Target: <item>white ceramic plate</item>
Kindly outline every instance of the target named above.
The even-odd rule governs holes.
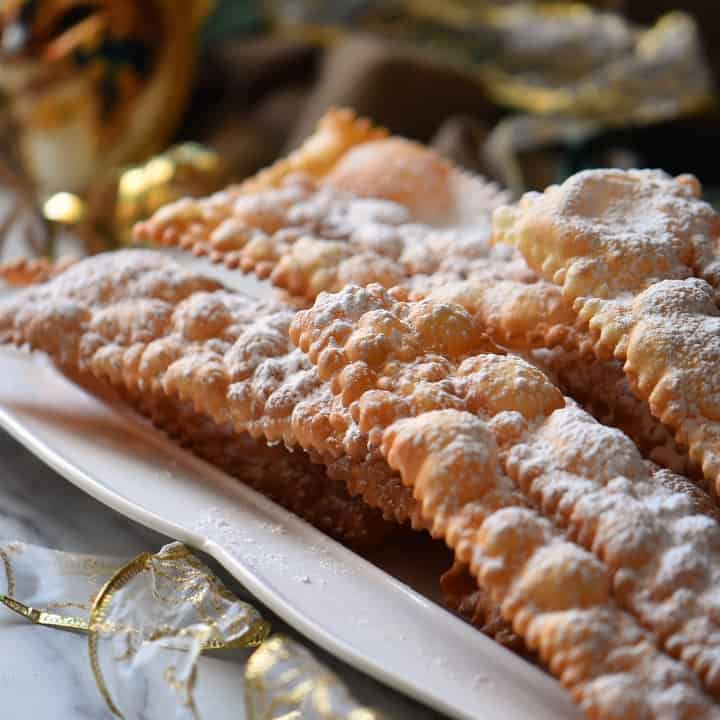
[[[179,448],[135,415],[104,403],[65,379],[45,358],[0,348],[0,425],[55,470],[93,497],[133,520],[212,555],[257,598],[308,638],[358,669],[452,717],[488,720],[567,720],[580,717],[559,685],[546,675],[499,646],[418,591],[426,558],[392,549],[370,563],[250,489]],[[431,570],[432,588],[437,582],[436,568]],[[402,582],[381,567],[405,578]]]

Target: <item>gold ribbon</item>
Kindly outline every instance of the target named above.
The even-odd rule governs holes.
[[[381,720],[379,713],[356,703],[340,680],[299,644],[284,636],[268,637],[270,626],[252,607],[232,594],[188,548],[175,542],[155,554],[142,553],[112,573],[95,595],[87,619],[76,615],[63,615],[27,605],[11,595],[24,583],[16,582],[20,568],[27,577],[29,568],[13,564],[22,559],[24,550],[29,561],[39,566],[43,557],[61,558],[55,563],[72,575],[88,569],[82,580],[103,577],[109,560],[94,564],[90,557],[75,563],[75,556],[14,544],[0,549],[0,558],[7,577],[8,593],[0,596],[0,603],[30,622],[50,627],[87,632],[90,663],[97,687],[114,716],[134,720],[138,713],[122,712],[133,693],[125,692],[118,677],[129,678],[146,673],[149,690],[174,705],[175,717],[201,718],[195,699],[199,652],[237,648],[255,648],[246,665],[244,684],[248,720]],[[83,603],[58,601],[46,604],[56,607],[82,607]],[[150,681],[153,670],[163,680],[155,686]]]
[[[245,675],[245,692],[247,716],[253,720],[381,720],[381,716],[377,711],[357,705],[337,677],[321,664],[305,649],[287,637],[276,635],[264,643],[253,654],[247,664]]]
[[[6,595],[0,594],[0,602],[9,609],[35,624],[64,629],[76,630],[86,632],[89,630],[88,622],[80,618],[70,617],[63,616],[27,606],[10,596]]]

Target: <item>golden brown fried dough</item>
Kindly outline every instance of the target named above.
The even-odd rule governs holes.
[[[88,373],[137,395],[167,396],[186,403],[219,426],[229,425],[235,432],[312,452],[312,461],[325,465],[330,479],[344,482],[352,494],[362,496],[372,507],[378,507],[387,520],[425,527],[412,496],[377,452],[368,452],[367,442],[347,410],[333,396],[304,354],[291,345],[287,331],[294,312],[278,303],[226,291],[217,282],[181,266],[161,254],[140,250],[115,252],[86,259],[47,284],[31,288],[6,301],[0,309],[0,339],[46,352],[67,372]]]
[[[700,185],[691,175],[673,178],[660,171],[595,170],[578,173],[560,186],[549,187],[543,194],[529,193],[517,207],[497,210],[494,220],[494,235],[500,241],[516,245],[534,270],[558,284],[590,331],[598,357],[619,359],[634,391],[648,402],[652,414],[675,431],[678,443],[688,446],[692,461],[701,465],[704,476],[717,492],[720,486],[720,313],[718,309],[720,216],[700,198]]]
[[[412,276],[452,272],[455,279],[464,277],[463,266],[477,258],[506,260],[509,253],[491,250],[489,244],[490,212],[508,199],[495,185],[471,176],[451,166],[430,149],[401,138],[385,138],[366,122],[335,110],[323,119],[316,134],[298,151],[250,181],[204,199],[185,199],[167,206],[136,227],[135,236],[139,241],[180,247],[270,280],[300,302],[312,302],[320,291],[338,291],[347,283],[368,284],[376,281],[388,287],[404,283]]]
[[[0,264],[0,278],[10,285],[19,286],[26,286],[44,282],[61,273],[79,260],[71,256],[67,256],[55,261],[44,257],[29,258],[23,257]]]
[[[473,504],[478,493],[495,501],[497,489],[483,487],[488,473],[507,472],[518,487],[513,501],[503,495],[499,505],[522,505],[524,498],[605,563],[617,601],[662,638],[662,647],[694,668],[714,693],[720,691],[720,647],[712,603],[720,580],[720,531],[716,521],[698,513],[687,495],[658,480],[659,469],[647,464],[628,437],[599,423],[563,397],[541,372],[519,358],[501,354],[463,308],[428,300],[415,303],[399,302],[377,285],[367,289],[349,288],[335,295],[322,295],[311,310],[298,312],[291,328],[292,337],[318,367],[318,373],[349,408],[371,443],[379,443],[391,466],[400,469],[403,481],[417,477],[412,486],[435,535],[444,537],[460,561],[470,563],[473,539],[487,518],[489,509]],[[475,442],[454,440],[449,430],[445,440],[454,450],[435,467],[423,457],[423,435],[434,438],[433,423],[457,423],[458,438],[473,416],[483,419],[492,446],[482,454],[480,427]],[[401,436],[407,459],[399,463],[391,454]],[[496,455],[500,470],[489,464]],[[429,486],[417,485],[424,477]],[[395,426],[406,428],[400,436]],[[414,437],[407,428],[418,429]]]

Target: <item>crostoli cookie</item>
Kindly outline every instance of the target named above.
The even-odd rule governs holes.
[[[346,409],[332,395],[304,354],[292,346],[287,330],[295,312],[281,304],[225,290],[219,283],[158,253],[136,250],[103,254],[84,260],[46,284],[30,287],[7,300],[0,309],[0,341],[26,345],[45,352],[67,373],[86,373],[123,388],[134,397],[168,396],[186,403],[220,427],[227,425],[237,432],[310,452],[314,462],[323,464],[330,479],[344,483],[351,494],[362,496],[369,505],[379,508],[386,519],[424,528],[413,497],[377,452],[368,452],[367,444]]]
[[[299,308],[312,302],[320,291],[338,291],[351,282],[364,286],[375,281],[387,288],[403,287],[409,299],[433,298],[461,304],[476,316],[495,343],[516,350],[562,347],[563,351],[552,358],[573,356],[583,375],[597,374],[599,367],[593,360],[592,337],[581,331],[571,302],[554,283],[541,279],[519,254],[504,246],[489,245],[489,216],[507,198],[493,186],[452,166],[428,147],[370,129],[369,123],[345,111],[332,111],[323,119],[317,131],[300,150],[252,180],[205,199],[180,201],[164,208],[136,229],[137,238],[162,245],[176,245],[271,280]],[[676,468],[689,462],[681,448],[677,459],[668,451],[664,426],[651,415],[632,430],[644,452]],[[628,399],[598,390],[588,408],[602,419],[625,417]],[[573,395],[577,386],[567,382],[564,388]],[[581,387],[575,396],[585,403]]]
[[[497,210],[494,220],[494,236],[500,241],[518,246],[530,266],[560,287],[590,332],[598,357],[619,359],[634,391],[648,402],[652,414],[675,431],[678,443],[688,446],[691,460],[699,465],[715,492],[720,480],[720,313],[718,309],[720,217],[709,204],[702,201],[699,183],[691,176],[672,177],[658,170],[599,170],[582,172],[540,194],[528,193],[517,206]]]
[[[391,466],[399,469],[404,482],[410,483],[437,535],[442,533],[460,561],[468,563],[486,588],[493,592],[474,553],[484,528],[498,508],[513,509],[506,516],[531,525],[546,541],[557,532],[587,548],[608,574],[613,602],[649,628],[665,655],[681,658],[714,694],[720,690],[720,653],[712,603],[720,579],[714,547],[720,533],[716,520],[699,512],[689,496],[661,479],[669,472],[646,462],[626,435],[600,424],[560,393],[538,369],[516,356],[504,354],[485,337],[472,316],[458,306],[434,301],[402,302],[377,286],[369,288],[348,288],[335,295],[321,295],[312,310],[299,312],[291,328],[292,337],[316,364],[319,374],[345,403],[372,445],[378,443]],[[553,669],[553,650],[537,636],[529,637],[525,614],[512,625]],[[575,675],[564,666],[558,675],[578,694],[586,692],[573,684]],[[519,572],[531,555],[505,558],[503,562]],[[511,620],[518,609],[501,600],[504,615]],[[530,601],[529,618],[540,605]],[[529,509],[544,519],[530,520]],[[510,586],[492,597],[498,601]]]
[[[365,285],[377,282],[388,288],[403,284],[415,298],[452,283],[471,285],[473,305],[494,319],[504,341],[515,346],[544,342],[561,343],[574,316],[555,287],[540,280],[512,250],[490,247],[490,212],[508,199],[496,186],[455,168],[428,147],[369,129],[368,122],[345,111],[331,111],[321,122],[315,135],[297,152],[251,180],[204,199],[186,199],[166,206],[135,229],[136,239],[162,245],[174,245],[269,279],[298,302],[311,303],[320,291],[337,291],[349,283]],[[316,154],[329,146],[334,149],[318,164]],[[498,299],[511,293],[515,304],[508,299],[498,308]]]

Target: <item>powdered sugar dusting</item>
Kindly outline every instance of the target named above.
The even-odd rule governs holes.
[[[503,452],[509,473],[542,510],[570,529],[570,534],[604,560],[613,572],[617,600],[661,636],[666,649],[694,648],[689,664],[713,689],[716,669],[720,670],[720,648],[714,640],[718,632],[713,608],[720,581],[720,524],[705,511],[698,511],[697,490],[690,492],[669,473],[643,461],[635,445],[624,434],[596,422],[576,406],[570,405],[531,427],[521,442],[515,442]]]
[[[627,434],[636,443],[643,454],[659,464],[680,473],[693,474],[697,472],[687,454],[687,449],[678,445],[670,431],[652,415],[647,403],[634,395],[619,361],[605,361],[589,358],[579,358],[577,352],[555,348],[551,350],[535,350],[530,358],[555,379],[564,392],[579,402],[602,423],[617,427]]]
[[[253,192],[225,192],[200,200],[185,200],[168,206],[137,228],[137,236],[156,243],[176,245],[265,277],[295,297],[313,300],[320,291],[337,291],[347,283],[397,285],[418,274],[461,272],[464,261],[492,257],[507,259],[511,251],[490,248],[490,212],[509,198],[492,184],[451,167],[432,150],[394,137],[363,144],[347,153],[322,180],[297,173],[284,177],[278,185]]]
[[[648,401],[652,415],[675,431],[678,443],[688,446],[691,460],[699,466],[716,491],[720,488],[720,387],[720,351],[717,295],[720,284],[720,263],[717,252],[720,235],[720,216],[700,198],[700,184],[691,176],[670,177],[659,171],[605,171],[585,171],[542,193],[525,196],[517,208],[502,208],[495,213],[495,236],[517,245],[531,266],[561,286],[564,294],[575,301],[575,308],[591,334],[597,352],[602,358],[614,357],[624,362],[624,370],[634,391]]]
[[[637,617],[663,640],[665,648],[692,647],[699,653],[689,663],[711,687],[719,651],[694,628],[708,628],[716,568],[720,568],[720,529],[683,488],[661,479],[626,435],[601,425],[558,392],[538,370],[490,345],[478,354],[482,340],[471,332],[472,321],[462,320],[454,349],[433,353],[441,331],[461,320],[452,307],[437,302],[401,303],[380,288],[346,288],[341,294],[321,297],[313,310],[300,313],[293,323],[292,334],[332,382],[333,389],[349,403],[360,427],[413,487],[436,534],[443,534],[461,562],[471,558],[481,580],[494,588],[508,617],[532,601],[539,611],[556,609],[559,596],[569,588],[601,611],[584,619],[574,609],[565,620],[588,628],[601,656],[605,645],[656,641],[631,619]],[[698,697],[692,674],[655,649],[655,660],[637,668],[639,675],[663,692],[667,688],[658,667],[671,667],[683,680],[682,701]],[[564,539],[551,525],[542,523],[526,506],[530,502],[593,554]],[[492,506],[511,506],[496,514],[482,503],[492,477]],[[689,593],[709,593],[692,609],[684,607]],[[525,618],[514,626],[533,642],[533,630],[524,627]],[[525,567],[510,550],[533,559]],[[619,637],[607,636],[605,625],[613,625]],[[621,611],[608,600],[612,587]],[[426,340],[425,327],[439,328]],[[485,544],[497,532],[499,545]],[[711,554],[706,563],[692,557]],[[668,629],[668,617],[681,624]],[[504,576],[508,585],[493,585]]]

